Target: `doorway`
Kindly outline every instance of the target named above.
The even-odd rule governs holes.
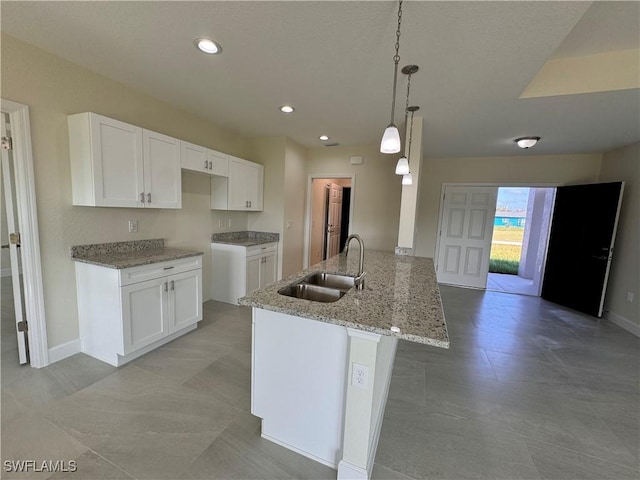
[[[34,165],[32,152],[29,110],[28,106],[1,98],[2,126],[2,174],[0,180],[6,190],[13,189],[13,195],[5,197],[12,199],[13,207],[8,209],[6,199],[2,198],[0,208],[6,212],[8,234],[15,233],[1,239],[2,245],[8,245],[9,257],[11,277],[0,277],[9,283],[11,288],[2,288],[2,315],[11,313],[11,332],[6,331],[4,320],[2,324],[2,348],[7,347],[7,342],[11,342],[16,350],[16,365],[26,359],[27,349],[29,356],[28,362],[31,367],[40,368],[49,365],[49,352],[47,344],[42,270],[41,265],[36,200]],[[0,270],[9,266],[1,260]],[[11,215],[17,226],[12,228]],[[22,321],[18,314],[19,309],[22,313]],[[9,362],[3,362],[3,370]],[[28,323],[17,324],[28,319]],[[9,313],[9,304],[13,307]]]
[[[536,296],[540,295],[555,193],[556,188],[522,187],[499,187],[495,214],[487,284],[487,290]]]
[[[312,265],[338,254],[344,247],[344,243],[348,235],[351,216],[353,178],[335,177],[311,178],[311,190],[309,210],[309,239],[307,245],[308,254],[307,259],[308,265]]]

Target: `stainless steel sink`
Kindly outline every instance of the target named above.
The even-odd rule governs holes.
[[[355,277],[334,274],[323,272],[318,272],[310,276],[304,280],[304,283],[326,287],[346,291],[354,287]]]
[[[328,273],[326,272],[316,272],[295,283],[282,288],[277,293],[287,296],[319,302],[334,302],[340,299],[349,290],[355,285],[355,277]]]
[[[282,295],[319,302],[334,302],[340,299],[345,293],[345,291],[333,288],[329,288],[321,286],[302,283],[298,283],[290,285],[279,290],[278,293]]]

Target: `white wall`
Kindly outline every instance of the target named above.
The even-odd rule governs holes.
[[[604,154],[599,177],[600,182],[624,181],[625,185],[613,258],[604,309],[640,327],[640,171],[640,142]],[[634,296],[633,303],[626,300],[627,292],[631,292]]]
[[[75,207],[71,205],[71,182],[67,122],[67,114],[91,111],[198,144],[252,160],[246,138],[223,129],[195,116],[10,37],[2,34],[2,97],[30,106],[30,112],[45,303],[49,348],[75,340],[78,335],[74,265],[69,256],[70,245],[153,238],[164,238],[168,245],[195,249],[205,252],[204,263],[205,272],[210,270],[210,235],[218,230],[218,219],[232,218],[235,230],[245,230],[247,225],[247,214],[243,212],[219,212],[210,210],[210,185],[207,177],[183,172],[183,209],[177,210]],[[139,220],[139,233],[128,234],[127,221],[131,219]],[[210,290],[209,277],[205,273],[203,283],[205,298]]]
[[[586,183],[598,181],[601,159],[601,154],[576,154],[574,155],[559,155],[537,156],[525,155],[510,157],[486,157],[464,158],[423,159],[422,165],[415,252],[417,256],[435,257],[442,183],[472,183],[508,186],[509,184],[532,185],[555,184]]]
[[[355,181],[352,188],[353,216],[350,220],[351,233],[357,233],[361,235],[367,249],[394,251],[397,241],[401,192],[401,177],[394,174],[397,157],[379,153],[377,146],[363,146],[361,147],[322,147],[309,150],[307,170],[308,175],[338,176],[355,174]],[[349,160],[350,156],[364,156],[364,165],[350,165]]]

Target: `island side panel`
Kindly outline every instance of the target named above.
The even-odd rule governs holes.
[[[342,456],[343,427],[348,351],[348,337],[346,328],[330,324],[255,308],[253,314],[252,370],[252,413],[262,419],[262,436],[335,469]]]

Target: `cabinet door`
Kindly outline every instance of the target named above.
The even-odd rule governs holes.
[[[262,256],[261,268],[260,277],[260,289],[276,281],[276,259],[277,255],[275,251]]]
[[[210,173],[208,160],[207,149],[203,147],[183,141],[181,141],[181,168],[206,173]]]
[[[246,168],[246,163],[239,159],[233,157],[229,157],[229,182],[228,186],[229,210],[248,210]]]
[[[202,270],[199,269],[173,275],[168,277],[169,287],[169,308],[170,314],[169,333],[172,333],[202,320]]]
[[[84,140],[91,143],[94,176],[95,206],[128,207],[141,207],[140,194],[144,192],[142,129],[132,125],[95,114],[89,114],[91,123],[90,134],[91,138]]]
[[[223,153],[212,150],[208,150],[208,162],[209,171],[212,175],[216,175],[224,177],[228,177],[229,173],[229,164],[228,155]]]
[[[168,295],[167,291],[168,286],[166,277],[156,279],[121,287],[123,316],[124,354],[128,354],[146,346],[164,337],[168,331]]]
[[[246,190],[247,199],[249,202],[248,210],[258,211],[262,211],[263,207],[262,208],[263,166],[249,162],[245,164]]]
[[[181,177],[180,154],[180,141],[168,136],[143,129],[144,163],[145,198],[145,208],[171,208],[176,209],[181,208]]]
[[[246,263],[246,294],[261,287],[261,268],[262,256],[254,256],[252,257],[248,257]]]

